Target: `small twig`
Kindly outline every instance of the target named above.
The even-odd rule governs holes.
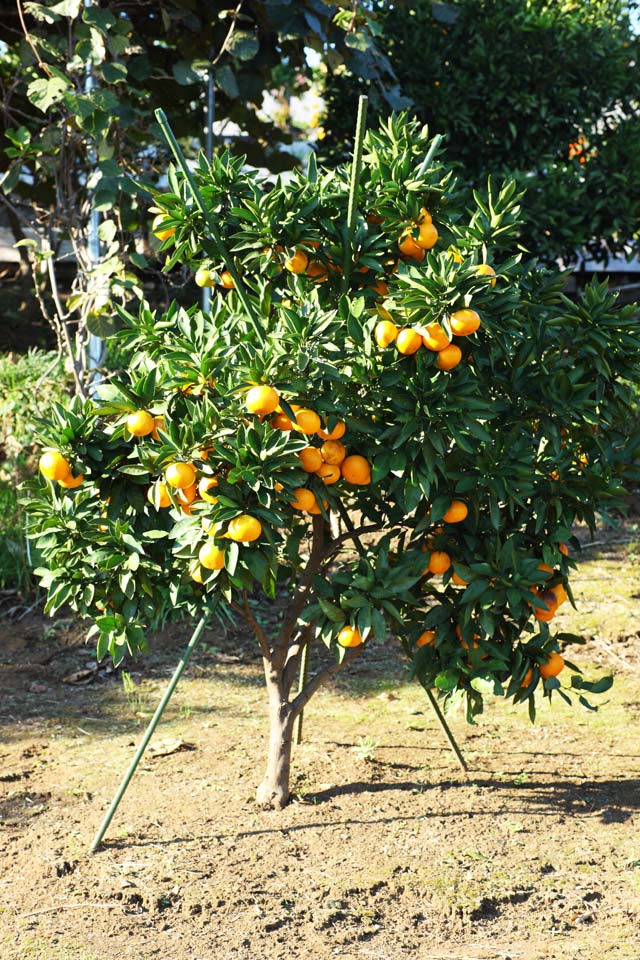
[[[33,53],[38,67],[50,77],[52,76],[52,72],[46,63],[42,61],[38,50],[26,25],[22,8],[21,0],[16,0],[17,9],[20,22],[25,38]]]
[[[232,15],[230,27],[219,51],[216,57],[211,62],[211,66],[215,67],[226,50],[229,42],[235,30],[238,17],[244,2],[244,0],[240,0],[235,9]]]
[[[268,638],[264,630],[255,617],[250,607],[246,588],[242,593],[243,603],[242,612],[245,618],[252,628],[258,640],[262,654],[265,659],[270,660],[271,656],[271,651]]]

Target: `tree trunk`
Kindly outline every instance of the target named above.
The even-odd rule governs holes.
[[[265,809],[283,809],[289,799],[289,786],[293,723],[294,717],[289,706],[284,698],[280,696],[280,691],[276,686],[275,690],[270,689],[270,709],[269,714],[270,728],[268,754],[265,775],[257,790],[256,797],[258,805]],[[268,679],[268,686],[272,686]]]

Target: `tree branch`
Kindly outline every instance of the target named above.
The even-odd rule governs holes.
[[[291,713],[295,717],[305,706],[317,690],[331,678],[356,659],[363,651],[367,645],[366,642],[356,647],[350,649],[345,655],[342,661],[329,664],[312,677],[305,687],[290,704]]]
[[[34,55],[38,68],[42,70],[49,78],[52,76],[52,72],[46,63],[42,61],[38,50],[26,25],[23,12],[21,0],[16,0],[17,11],[25,38]]]
[[[257,639],[263,656],[267,661],[271,661],[272,652],[270,648],[268,638],[264,630],[255,617],[249,603],[248,594],[245,588],[242,593],[243,603],[242,607],[232,603],[233,608],[239,610],[252,628]]]
[[[274,667],[279,670],[283,668],[285,662],[291,634],[304,607],[308,597],[313,577],[321,564],[324,542],[324,521],[321,515],[313,515],[313,533],[312,548],[307,563],[299,580],[287,615],[284,619],[275,641],[274,648]]]

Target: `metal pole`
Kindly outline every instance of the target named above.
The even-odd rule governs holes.
[[[440,709],[436,699],[433,695],[432,690],[423,685],[425,690],[430,701],[432,707],[441,726],[457,759],[460,766],[465,773],[468,772],[468,767],[453,735],[441,710]]]
[[[177,667],[167,687],[127,770],[115,796],[91,844],[89,852],[94,853],[99,846],[124,795],[151,738],[160,719],[193,652],[199,641],[208,619],[206,614],[199,622],[196,627]]]
[[[215,119],[215,89],[214,85],[215,69],[211,64],[208,73],[206,123],[205,155],[209,164],[211,164],[213,155],[213,126]],[[203,313],[208,313],[210,308],[211,298],[211,290],[207,287],[203,287],[202,292],[202,309]]]

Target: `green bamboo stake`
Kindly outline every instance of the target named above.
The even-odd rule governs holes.
[[[432,707],[441,726],[457,759],[460,766],[465,773],[468,772],[468,766],[459,748],[451,730],[431,690],[422,684],[426,692]]]
[[[204,615],[198,623],[175,671],[149,724],[114,798],[90,847],[89,853],[94,853],[100,845],[115,813],[127,789],[160,719],[192,654],[199,641],[208,619],[208,615]]]
[[[237,272],[231,256],[197,186],[164,111],[159,108],[155,110],[155,115],[164,136],[184,177],[193,198],[204,218],[218,253],[225,262],[226,268],[233,278],[236,292],[248,316],[252,322],[256,333],[264,340],[264,332],[241,280]]]
[[[301,659],[298,686],[298,693],[302,692],[308,680],[309,664],[309,654],[310,642],[306,642],[304,646],[301,655]],[[302,742],[303,723],[304,713],[304,708],[300,710],[296,720],[294,738],[294,743],[299,746]]]
[[[354,146],[349,189],[345,248],[343,264],[342,293],[346,293],[349,283],[351,269],[352,243],[356,222],[359,184],[362,168],[363,147],[366,130],[366,120],[368,101],[368,97],[363,95],[359,97]]]

